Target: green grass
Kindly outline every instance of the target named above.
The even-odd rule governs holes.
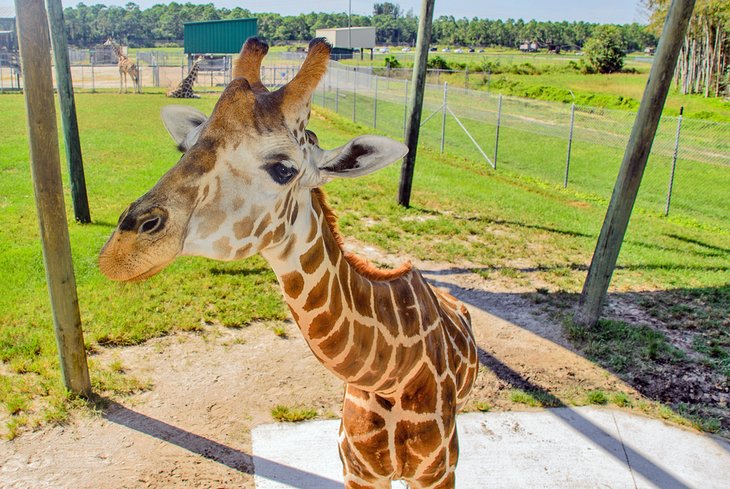
[[[93,353],[100,345],[117,346],[137,344],[149,338],[179,331],[195,331],[213,322],[229,326],[242,326],[258,319],[282,319],[286,316],[274,274],[261,258],[230,264],[187,258],[180,259],[165,272],[143,283],[119,284],[102,277],[96,266],[97,254],[125,207],[152,186],[179,157],[159,118],[159,108],[170,102],[158,93],[133,96],[106,94],[76,94],[88,192],[93,223],[87,226],[73,223],[71,208],[67,207],[79,300],[87,350],[91,353],[91,376],[95,389],[128,392],[145,387],[114,368],[93,363]],[[28,159],[23,98],[19,95],[0,96],[0,120],[3,126],[0,160],[0,219],[3,229],[0,239],[0,264],[4,286],[0,299],[0,358],[4,370],[0,380],[0,401],[14,417],[13,426],[36,423],[52,406],[68,402],[57,365],[56,348],[44,274]],[[216,97],[211,96],[191,103],[210,113]]]
[[[434,150],[433,132],[426,124],[416,169],[411,209],[395,205],[399,168],[395,165],[359,181],[339,180],[327,186],[344,234],[393,252],[469,266],[484,276],[516,281],[531,277],[548,284],[551,290],[579,291],[602,221],[615,167],[614,152],[597,148],[576,148],[585,163],[583,184],[565,190],[540,171],[549,155],[563,152],[562,145],[536,135],[527,146],[523,132],[506,130],[500,169],[494,173],[467,151],[468,141],[451,139],[443,156]],[[126,205],[150,188],[179,157],[159,119],[159,108],[169,102],[159,91],[142,95],[76,94],[93,224],[84,226],[73,223],[66,185],[66,199],[79,300],[94,388],[124,394],[149,387],[142,380],[130,379],[121,364],[102,365],[92,357],[100,346],[126,346],[178,331],[197,331],[212,323],[240,328],[256,320],[275,320],[287,317],[274,275],[260,257],[226,264],[195,258],[182,258],[162,273],[142,283],[115,284],[102,277],[96,267],[97,254]],[[64,391],[60,379],[31,184],[22,95],[4,95],[0,97],[1,138],[0,177],[0,258],[4,291],[0,296],[0,401],[8,416],[7,437],[26,427],[62,419],[77,402]],[[635,211],[613,281],[614,291],[667,289],[714,290],[727,284],[729,232],[716,203],[702,203],[719,197],[727,169],[708,169],[707,176],[717,186],[688,196],[688,211],[666,219],[640,205]],[[385,131],[396,135],[401,128],[402,106],[382,104],[378,131],[347,121],[326,110],[318,110],[310,125],[326,148],[339,146],[357,134]],[[205,93],[201,99],[187,102],[209,113],[217,96]],[[674,354],[658,340],[640,351],[661,356]],[[365,123],[372,114],[363,106],[357,120]],[[728,305],[724,299],[716,304],[720,311]],[[526,177],[520,164],[535,174]],[[448,133],[459,134],[451,125]]]
[[[271,411],[271,415],[276,421],[283,422],[299,422],[315,418],[317,415],[317,411],[310,408],[293,408],[283,405],[276,405]]]
[[[510,392],[510,399],[513,403],[522,404],[532,407],[556,407],[561,405],[561,401],[549,393],[547,392],[536,390],[531,390],[527,391],[519,389],[512,389]]]
[[[287,339],[288,335],[286,327],[282,324],[277,324],[272,327],[272,330],[276,336],[283,339]]]
[[[677,363],[684,358],[683,352],[670,344],[664,334],[646,326],[634,325],[618,321],[600,320],[596,327],[589,329],[573,325],[569,320],[566,324],[566,331],[570,339],[580,346],[589,358],[600,360],[616,373],[635,372],[642,372],[656,363],[670,364]]]
[[[447,117],[445,150],[450,156],[442,160],[468,169],[489,179],[510,180],[511,184],[522,185],[540,193],[558,195],[560,200],[568,200],[571,204],[606,209],[624,151],[625,140],[631,129],[631,120],[625,113],[595,114],[585,111],[577,112],[575,139],[573,144],[568,189],[563,189],[566,157],[569,110],[540,102],[505,100],[503,104],[503,119],[500,134],[497,173],[493,172],[469,138],[451,116]],[[720,128],[714,128],[711,123],[685,122],[683,136],[684,143],[675,175],[670,216],[655,222],[652,232],[665,223],[680,222],[688,227],[706,228],[730,239],[730,203],[724,193],[730,182],[730,173],[727,166],[695,161],[706,148],[717,154],[728,154],[730,144]],[[670,176],[675,126],[661,125],[654,147],[656,151],[649,160],[635,207],[637,213],[648,213],[653,219],[664,214]],[[495,98],[478,98],[458,92],[449,93],[449,105],[488,155],[493,159],[497,102]],[[338,104],[335,90],[316,93],[314,102],[349,118],[354,114],[361,131],[373,126],[376,107],[371,92],[365,93],[361,90],[356,96],[340,91]],[[401,83],[380,83],[377,110],[377,132],[402,138],[404,114]],[[420,151],[426,148],[438,150],[441,138],[441,114],[425,123],[421,129]],[[429,90],[425,99],[424,119],[440,106],[442,94]],[[425,227],[432,225],[435,221],[419,223]],[[534,122],[535,118],[542,120],[540,124]]]
[[[587,392],[586,396],[586,400],[587,404],[596,405],[606,405],[609,401],[609,395],[605,392],[601,390],[595,390]]]

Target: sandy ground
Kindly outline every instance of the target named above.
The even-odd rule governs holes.
[[[287,321],[288,339],[278,338],[268,324],[255,324],[238,330],[212,326],[202,333],[184,333],[156,339],[136,347],[104,349],[96,357],[102,362],[121,361],[128,374],[151,381],[151,390],[121,399],[107,399],[107,407],[94,414],[78,413],[65,425],[24,433],[13,441],[0,441],[0,488],[123,488],[253,487],[250,429],[260,424],[272,422],[270,411],[276,405],[315,407],[323,418],[339,416],[343,385],[315,360],[294,324]],[[597,388],[632,391],[617,378],[567,349],[559,327],[534,304],[512,290],[447,264],[415,263],[433,283],[446,288],[466,303],[471,311],[483,367],[470,404],[481,400],[500,410],[500,391],[514,387],[559,391]],[[394,259],[357,243],[351,247],[379,263],[390,263]]]

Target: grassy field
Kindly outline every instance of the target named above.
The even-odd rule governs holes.
[[[525,185],[559,191],[566,197],[578,201],[588,201],[603,207],[608,204],[632,122],[621,113],[605,114],[577,113],[568,189],[562,190],[566,162],[569,112],[545,103],[504,100],[499,143],[498,172],[486,171],[487,163],[467,135],[449,114],[446,119],[446,152],[470,162],[483,164],[485,173],[496,178],[507,175],[525,181]],[[684,129],[685,152],[681,152],[673,188],[671,213],[666,221],[682,222],[688,226],[711,229],[730,238],[730,205],[726,198],[726,190],[730,184],[730,173],[727,166],[696,161],[689,157],[689,146],[709,147],[724,137],[723,133],[714,130],[711,123],[686,123]],[[339,113],[366,126],[376,126],[381,131],[393,137],[402,137],[404,113],[402,84],[388,85],[381,83],[378,90],[377,119],[372,89],[368,93],[360,86],[355,97],[352,92],[318,91],[315,95],[315,102]],[[655,155],[649,161],[636,206],[636,210],[659,218],[664,213],[674,145],[674,126],[661,127],[654,144]],[[449,91],[449,106],[491,159],[494,155],[497,98],[476,98],[473,94]],[[421,146],[439,150],[441,138],[441,111],[421,127]],[[427,90],[425,97],[424,120],[442,103],[442,90]],[[730,152],[730,142],[720,143],[720,151]]]
[[[642,97],[651,66],[644,55],[627,56],[625,64],[626,72],[607,75],[603,74],[583,74],[579,68],[583,58],[575,53],[565,53],[558,55],[547,53],[522,53],[516,50],[489,49],[482,53],[442,53],[442,51],[429,53],[429,58],[440,57],[448,62],[469,65],[471,73],[467,79],[463,71],[452,74],[445,73],[429,77],[430,82],[439,83],[448,82],[451,86],[472,88],[510,95],[569,103],[574,100],[577,104],[635,111]],[[720,98],[706,98],[700,95],[683,95],[673,87],[665,105],[665,115],[677,115],[683,106],[687,117],[730,122],[730,103]],[[345,64],[383,67],[387,56],[396,56],[404,67],[412,67],[413,53],[401,53],[395,48],[392,53],[376,55],[374,60],[344,60]],[[485,71],[484,66],[493,74],[487,75],[474,71]]]
[[[189,258],[178,260],[169,271],[140,284],[113,284],[101,276],[96,267],[97,254],[126,205],[152,186],[179,157],[159,119],[159,108],[169,102],[160,92],[139,95],[77,94],[77,102],[93,225],[69,224],[87,349],[91,354],[91,372],[95,391],[122,393],[144,388],[145,384],[113,368],[95,365],[93,353],[99,346],[125,346],[176,331],[201,329],[212,322],[239,328],[255,320],[284,319],[285,315],[274,275],[260,258],[229,264]],[[523,287],[537,280],[550,291],[579,292],[605,211],[605,195],[563,188],[535,177],[526,177],[512,171],[489,172],[484,164],[458,152],[461,142],[452,141],[443,156],[426,145],[420,150],[411,209],[404,209],[394,204],[399,172],[396,164],[361,181],[337,181],[328,186],[333,206],[338,210],[343,233],[398,253],[470,267],[489,279],[503,280]],[[62,389],[57,363],[29,171],[22,95],[0,95],[0,123],[3,128],[0,161],[0,226],[0,267],[6,292],[0,296],[0,402],[5,408],[10,436],[21,426],[63,420],[75,402]],[[634,215],[613,281],[614,293],[652,294],[660,290],[662,299],[671,305],[673,295],[700,290],[718,291],[720,297],[730,296],[728,232],[693,218],[662,219],[654,212],[638,212]],[[338,146],[353,136],[373,130],[348,122],[327,110],[318,110],[310,125],[326,148]],[[721,319],[709,326],[714,344],[697,340],[697,354],[724,367],[730,344]],[[524,152],[538,164],[551,147],[538,139],[530,146],[520,145],[517,133],[505,142],[505,154]],[[728,316],[729,300],[699,301],[720,318]],[[217,97],[213,93],[189,103],[209,113]],[[677,324],[695,313],[677,311]],[[670,306],[657,308],[657,315],[668,313]],[[612,155],[599,154],[596,161]]]

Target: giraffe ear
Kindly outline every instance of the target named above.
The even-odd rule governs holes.
[[[324,151],[318,165],[323,183],[332,178],[338,177],[353,178],[372,173],[390,164],[406,155],[408,151],[408,147],[401,143],[392,139],[380,136],[367,135],[354,138],[344,146],[328,151]]]
[[[184,153],[192,147],[196,142],[202,130],[203,125],[207,120],[207,116],[200,111],[190,106],[178,105],[168,105],[161,108],[161,115],[164,124],[169,133],[178,146],[179,150]]]

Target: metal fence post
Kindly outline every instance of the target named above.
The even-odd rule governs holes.
[[[335,96],[336,94],[335,103],[335,110],[339,115],[339,81],[340,75],[339,77],[340,70],[336,70],[336,85]]]
[[[497,165],[498,151],[500,131],[501,120],[502,106],[502,95],[500,94],[498,101],[498,109],[496,126],[495,145],[494,156],[493,160],[494,164],[494,168],[496,171]]]
[[[324,77],[321,82],[322,84],[322,105],[325,109],[326,107],[326,80]],[[326,75],[329,76],[329,75],[330,74]]]
[[[572,145],[574,130],[575,106],[575,102],[571,106],[571,112],[570,125],[568,147],[567,152],[565,172],[564,179],[564,188],[567,188],[568,184],[569,175],[569,171],[571,156]]]
[[[91,76],[92,90],[91,88],[92,93],[95,93],[95,80],[94,63],[94,59],[92,56],[90,60],[91,70]]]
[[[0,91],[4,91],[3,72],[2,58],[1,60],[0,58]]]
[[[375,83],[374,90],[374,107],[373,124],[373,128],[376,129],[377,127],[377,114],[378,92],[378,78],[376,75],[374,78]]]
[[[469,72],[468,65],[465,69],[465,79],[464,88],[467,89],[469,88]]]
[[[408,100],[409,80],[405,79],[405,87],[404,106],[403,127],[403,131],[404,137],[405,139],[406,131],[407,112]]]
[[[666,202],[665,212],[665,216],[668,216],[670,208],[671,199],[678,155],[680,138],[683,116],[683,107],[681,107],[679,116],[678,121],[675,139],[675,143],[673,155],[672,166],[670,177],[667,197]]]
[[[357,98],[357,70],[356,68],[354,72],[353,93],[353,113],[352,118],[353,122],[356,122]]]
[[[447,112],[447,103],[448,83],[446,82],[444,83],[443,94],[442,119],[441,141],[440,146],[440,152],[442,153],[444,152],[445,142],[446,118]]]

